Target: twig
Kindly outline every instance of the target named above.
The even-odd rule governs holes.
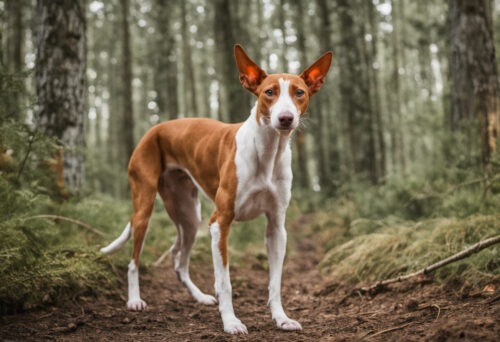
[[[432,308],[433,307],[437,308],[438,312],[436,317],[435,320],[436,321],[437,321],[440,315],[441,309],[437,304],[432,304]]]
[[[156,267],[160,266],[167,257],[169,255],[170,251],[168,248],[154,263],[153,266]]]
[[[33,143],[34,143],[36,137],[37,131],[35,131],[29,138],[29,142],[27,150],[17,174],[16,179],[18,181],[23,171],[27,160],[31,152]]]
[[[372,338],[379,335],[389,332],[402,329],[409,325],[410,325],[411,322],[397,326],[393,327],[387,329],[381,330],[375,333],[376,334],[369,335],[369,333],[361,338],[362,340]]]
[[[37,215],[30,217],[26,218],[26,220],[28,220],[40,218],[44,218],[56,220],[62,220],[74,223],[85,228],[90,231],[100,236],[105,237],[107,236],[102,232],[97,229],[78,220],[66,217],[55,215]]]
[[[486,304],[490,304],[494,302],[499,300],[500,299],[500,295],[498,295],[490,299],[485,302]]]
[[[417,311],[418,310],[424,310],[430,308],[436,308],[438,311],[437,315],[435,319],[436,322],[438,318],[439,318],[441,310],[446,310],[449,308],[445,307],[441,308],[439,305],[435,304],[428,304],[421,307],[418,307]]]

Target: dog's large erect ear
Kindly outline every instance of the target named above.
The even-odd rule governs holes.
[[[236,44],[234,48],[234,53],[238,70],[239,70],[239,78],[242,85],[247,89],[256,95],[257,95],[257,89],[260,84],[268,75],[254,62],[249,58],[243,49],[240,44]]]
[[[299,77],[303,78],[310,91],[310,95],[312,95],[318,91],[324,83],[326,75],[328,72],[331,64],[333,53],[331,52],[327,52],[321,56],[318,60],[306,69]]]

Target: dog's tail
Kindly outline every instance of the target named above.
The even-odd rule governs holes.
[[[107,246],[100,249],[100,251],[104,253],[111,254],[116,252],[122,248],[130,238],[131,236],[131,226],[130,222],[129,222],[119,237]]]

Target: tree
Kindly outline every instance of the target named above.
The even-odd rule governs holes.
[[[368,66],[370,74],[370,86],[373,90],[372,95],[372,111],[373,111],[376,128],[376,132],[378,147],[378,181],[384,178],[386,171],[386,156],[384,134],[384,126],[382,118],[382,113],[380,95],[380,90],[379,92],[380,85],[378,71],[373,64]],[[372,1],[367,1],[366,4],[368,12],[368,20],[370,29],[371,41],[370,47],[371,51],[371,58],[374,63],[376,61],[378,52],[378,22],[376,17],[374,5]]]
[[[159,112],[163,115],[165,120],[169,120],[177,118],[179,113],[177,71],[177,62],[175,56],[175,36],[171,29],[171,23],[172,14],[174,10],[172,2],[160,0],[155,1],[156,10],[154,13],[154,21],[157,32],[157,40],[154,51],[156,52],[155,61],[154,84],[157,95],[157,103],[159,108]]]
[[[339,30],[340,34],[338,63],[340,67],[339,77],[342,81],[340,85],[340,109],[347,123],[347,132],[349,144],[350,166],[355,173],[369,175],[372,184],[378,183],[378,175],[376,159],[376,140],[373,98],[371,93],[370,80],[370,75],[373,63],[373,56],[367,45],[366,36],[365,19],[361,22],[354,14],[358,12],[368,16],[358,1],[337,0],[337,11],[339,18]]]
[[[329,86],[326,84],[322,92],[316,94],[311,102],[314,107],[314,114],[317,126],[317,136],[318,156],[317,160],[318,164],[318,173],[320,186],[327,192],[331,190],[332,178],[330,172],[330,158],[328,158],[329,152],[333,151],[334,158],[331,161],[334,166],[336,166],[338,159],[335,155],[337,149],[334,142],[332,147],[328,144],[329,138],[326,129],[328,125],[327,114],[323,109],[323,105],[329,109],[329,95],[327,90]],[[329,15],[328,5],[326,0],[316,0],[316,10],[319,16],[319,21],[318,30],[320,50],[322,53],[331,50],[331,27]]]
[[[299,127],[299,128],[295,134],[295,141],[297,153],[297,161],[298,179],[300,187],[307,189],[310,187],[310,178],[307,165],[308,163],[306,143],[306,136],[304,130]],[[303,4],[301,0],[294,0],[291,4],[295,6],[294,11],[296,15],[293,22],[296,26],[297,44],[297,49],[299,53],[299,60],[301,69],[305,70],[307,68],[308,64],[306,52],[305,39],[303,11]]]
[[[6,41],[4,54],[5,56],[5,64],[10,73],[20,73],[23,68],[23,53],[24,33],[23,14],[24,4],[22,0],[6,0],[5,3],[6,29],[5,39]],[[6,110],[10,117],[15,117],[19,118],[20,113],[19,106],[20,97],[18,91],[13,91],[11,95],[6,98]]]
[[[456,131],[462,122],[478,121],[480,130],[482,164],[488,164],[493,154],[496,150],[496,141],[498,137],[500,126],[500,102],[499,98],[500,94],[493,36],[491,0],[449,0],[449,5],[451,56],[450,69],[452,83],[451,92],[451,108],[450,123],[452,131]],[[466,129],[471,126],[465,123]]]
[[[222,104],[219,102],[219,110],[223,113],[222,117],[232,122],[239,122],[244,120],[249,116],[250,104],[249,98],[241,86],[238,77],[237,69],[235,65],[233,49],[236,42],[234,38],[233,29],[233,21],[230,9],[229,0],[215,0],[215,7],[214,25],[217,63],[217,71],[219,79],[219,87],[222,91]]]
[[[122,125],[122,135],[124,151],[124,158],[125,166],[128,166],[129,159],[133,152],[135,144],[134,143],[134,123],[132,91],[132,60],[130,44],[129,21],[129,0],[120,0],[121,9],[122,51],[121,69],[122,87],[122,112],[123,116]]]
[[[282,39],[281,46],[282,51],[281,52],[281,64],[282,72],[284,73],[288,73],[287,48],[286,36],[285,13],[285,0],[280,0],[279,5],[277,9],[278,13],[278,19],[280,26],[281,35]]]
[[[391,59],[393,64],[391,86],[392,84],[392,99],[391,103],[392,107],[391,134],[391,145],[393,165],[394,171],[399,169],[404,172],[406,165],[406,159],[404,149],[404,143],[402,111],[402,103],[400,71],[402,70],[400,58],[403,50],[402,41],[400,37],[402,29],[402,6],[393,0],[391,0],[391,14],[393,30],[392,32],[391,39],[392,54]]]
[[[74,191],[83,188],[85,171],[84,156],[80,150],[85,144],[85,130],[84,123],[86,111],[86,81],[85,74],[86,70],[85,7],[85,0],[63,0],[59,1],[39,0],[37,6],[37,10],[39,18],[36,64],[36,81],[38,100],[38,109],[36,115],[36,126],[50,135],[58,137],[66,147],[63,157],[63,176],[65,183]]]
[[[192,54],[190,42],[190,36],[187,25],[187,20],[186,1],[181,1],[181,19],[182,41],[183,69],[184,83],[183,98],[188,97],[190,101],[184,100],[185,111],[185,115],[190,116],[198,116],[197,96],[194,66],[193,68]]]

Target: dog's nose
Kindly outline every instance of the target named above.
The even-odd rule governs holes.
[[[278,117],[279,122],[282,127],[286,128],[290,127],[294,119],[294,115],[292,113],[288,112],[282,112]]]

